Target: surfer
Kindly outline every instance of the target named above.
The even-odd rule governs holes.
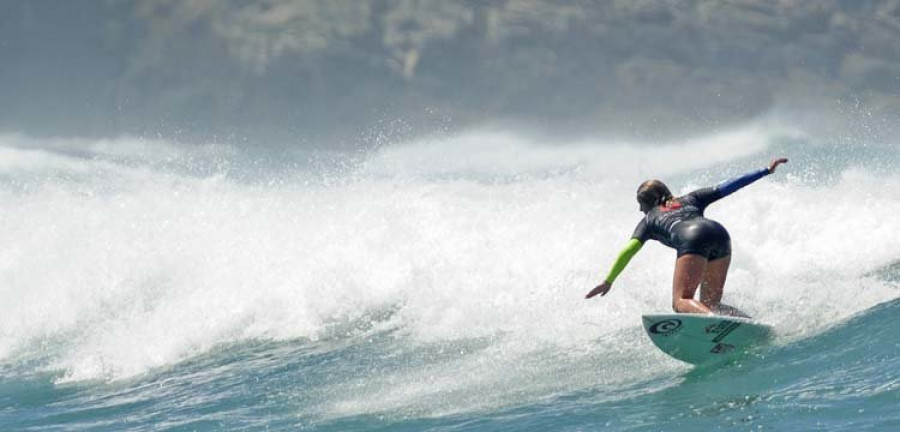
[[[731,244],[729,234],[721,224],[704,217],[704,211],[708,205],[731,194],[765,176],[774,173],[778,165],[788,162],[787,158],[774,158],[768,166],[725,181],[713,187],[702,188],[680,197],[674,197],[665,184],[658,180],[649,180],[641,184],[637,191],[637,200],[645,216],[638,224],[631,238],[614,263],[605,280],[586,295],[587,299],[608,294],[614,281],[647,240],[653,239],[677,250],[677,256],[673,280],[673,308],[676,312],[746,316],[741,311],[721,303],[724,285],[731,260]],[[700,301],[693,300],[698,287],[700,287]]]

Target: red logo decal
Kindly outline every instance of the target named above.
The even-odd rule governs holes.
[[[682,208],[682,204],[680,202],[676,201],[672,201],[663,206],[662,211],[666,212],[669,211],[677,210],[681,208]]]

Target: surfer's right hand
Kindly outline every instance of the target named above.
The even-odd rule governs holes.
[[[601,297],[606,295],[611,288],[611,284],[605,281],[593,289],[586,295],[585,299],[589,299],[599,294]]]

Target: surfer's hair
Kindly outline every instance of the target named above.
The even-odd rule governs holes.
[[[668,187],[663,182],[654,179],[643,182],[639,187],[637,191],[637,201],[639,202],[642,211],[646,212],[655,207],[663,204],[674,198]]]

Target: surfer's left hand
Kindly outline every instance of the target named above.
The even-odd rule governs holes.
[[[769,168],[768,166],[769,173],[774,173],[778,165],[788,162],[788,158],[774,158],[770,163]]]
[[[606,295],[611,288],[611,284],[605,281],[593,289],[586,295],[585,299],[589,299],[599,294],[601,295],[601,297]]]

